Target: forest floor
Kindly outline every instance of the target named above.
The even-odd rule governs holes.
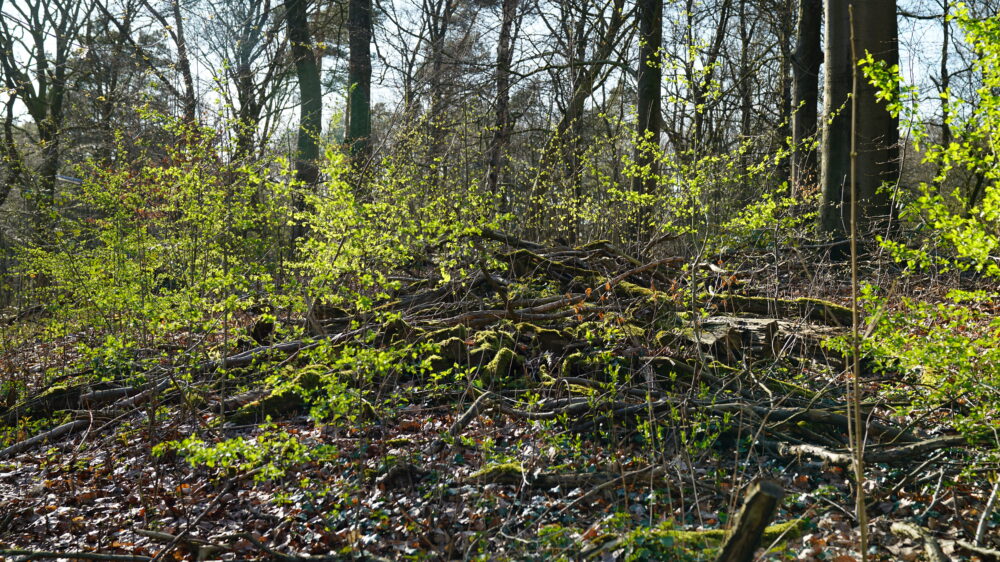
[[[85,370],[53,382],[52,366],[80,363],[72,344],[87,333],[43,339],[31,331],[36,318],[11,323],[0,365],[0,379],[24,381],[30,391],[0,409],[6,447],[0,453],[0,559],[277,559],[698,560],[714,558],[751,482],[764,478],[778,480],[786,493],[757,555],[774,560],[860,560],[846,408],[849,362],[831,341],[846,338],[851,323],[849,275],[845,268],[796,251],[751,253],[713,261],[670,258],[641,263],[605,242],[577,248],[544,246],[488,231],[481,243],[495,259],[470,265],[468,277],[442,282],[413,271],[395,297],[366,312],[316,308],[303,319],[283,319],[313,335],[290,341],[269,340],[272,327],[247,315],[240,324],[263,344],[217,334],[178,334],[176,345],[133,358],[143,372]],[[1000,550],[1000,510],[988,504],[996,462],[971,464],[997,448],[969,442],[948,425],[948,404],[922,414],[894,409],[899,389],[915,386],[914,374],[865,366],[862,384],[866,433],[866,478],[871,560],[994,560]],[[933,302],[953,280],[911,277],[897,283],[895,292]],[[890,284],[899,272],[869,263],[863,275],[875,284]]]

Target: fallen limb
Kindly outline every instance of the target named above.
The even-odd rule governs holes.
[[[102,560],[107,561],[130,562],[147,562],[153,559],[147,556],[107,554],[96,552],[65,552],[43,551],[16,549],[0,549],[0,556],[20,557],[18,560],[69,559]]]
[[[318,346],[323,341],[329,344],[339,344],[363,333],[370,331],[370,326],[322,337],[310,342],[299,340],[258,347],[214,361],[206,363],[200,366],[200,370],[212,371],[222,368],[237,368],[251,365],[255,360],[274,352],[289,354]]]
[[[472,404],[463,415],[458,418],[447,431],[447,435],[451,438],[455,437],[465,429],[480,413],[483,410],[490,405],[491,401],[490,397],[488,393],[482,393]],[[425,449],[424,454],[429,456],[437,453],[444,447],[445,441],[441,438],[436,439]]]
[[[632,269],[618,275],[607,282],[606,288],[612,288],[626,279],[631,276],[651,270],[661,266],[667,266],[678,267],[688,261],[684,258],[676,257],[671,257],[651,262]]]
[[[175,535],[168,533],[138,528],[133,530],[137,535],[144,536],[153,540],[175,544],[182,543],[187,546],[189,550],[197,552],[197,560],[204,560],[214,553],[233,550],[232,545],[224,545],[193,537],[185,537],[182,535]]]
[[[932,562],[948,562],[949,558],[945,554],[937,540],[928,530],[915,524],[908,522],[894,522],[891,526],[891,531],[896,534],[902,535],[910,538],[923,541],[928,558]]]
[[[978,523],[975,539],[975,544],[982,544],[985,538],[990,518],[992,517],[992,513],[1000,497],[1000,479],[993,486],[992,491]]]
[[[80,397],[80,405],[86,408],[96,408],[114,401],[131,396],[140,392],[140,389],[135,387],[123,387],[104,390],[96,390],[82,394]]]
[[[812,423],[833,425],[846,430],[849,422],[848,416],[824,410],[805,408],[771,408],[742,404],[733,404],[731,405],[720,405],[715,408],[721,411],[749,408],[757,415],[772,420],[789,422],[798,421],[807,421]],[[869,434],[879,438],[886,438],[906,443],[912,443],[919,442],[917,438],[904,430],[873,421],[866,424]]]
[[[509,246],[522,248],[535,251],[547,249],[541,244],[520,239],[510,234],[485,227],[480,229],[479,235],[483,238],[503,243]]]
[[[770,316],[807,318],[813,321],[839,327],[849,326],[851,322],[851,309],[840,305],[819,299],[808,298],[784,299],[777,299],[731,294],[717,295],[720,302],[720,308],[731,312],[756,314]]]
[[[648,467],[625,474],[618,474],[606,472],[575,472],[563,473],[525,472],[522,466],[517,462],[489,466],[474,473],[461,482],[465,484],[501,484],[516,485],[523,484],[534,488],[549,489],[558,487],[568,489],[592,486],[600,486],[610,483],[626,485],[637,481],[643,477],[649,475],[652,467]]]
[[[57,439],[76,430],[90,425],[90,421],[86,420],[76,420],[59,426],[53,429],[10,446],[0,452],[0,459],[4,459],[16,455],[33,447],[36,445]]]
[[[885,463],[889,464],[909,460],[915,457],[940,449],[962,445],[967,442],[963,436],[948,436],[926,440],[911,444],[878,450],[872,449],[865,449],[865,463]],[[815,457],[835,465],[846,466],[853,462],[853,456],[847,451],[834,451],[823,447],[807,444],[792,444],[761,440],[763,445],[783,456],[789,457],[808,456]]]
[[[466,312],[453,317],[439,320],[434,320],[432,324],[441,326],[464,325],[471,327],[480,327],[499,320],[510,320],[516,322],[535,322],[556,320],[574,316],[577,312],[572,310],[544,313],[535,313],[492,309]],[[586,312],[596,312],[596,309],[590,308]]]
[[[976,545],[964,540],[957,540],[954,544],[964,549],[975,553],[981,556],[995,560],[1000,560],[1000,550],[986,548]]]

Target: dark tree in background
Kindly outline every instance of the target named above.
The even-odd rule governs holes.
[[[496,107],[495,127],[489,153],[489,165],[487,187],[491,192],[496,192],[500,183],[500,176],[505,154],[509,146],[512,129],[509,106],[510,100],[511,67],[514,45],[520,25],[520,19],[518,15],[520,0],[502,0],[501,24],[498,41],[495,77]]]
[[[372,69],[370,48],[372,33],[372,21],[371,0],[349,0],[348,14],[349,53],[347,106],[345,136],[345,144],[349,145],[352,154],[357,161],[368,157],[371,151],[371,81]]]
[[[70,62],[73,51],[77,48],[77,38],[89,19],[93,6],[70,0],[27,0],[2,5],[3,15],[0,19],[0,69],[4,87],[10,92],[7,102],[5,121],[4,157],[11,161],[14,174],[26,183],[25,193],[34,205],[44,210],[54,202],[56,178],[62,164],[63,147],[62,136],[67,98],[73,87]],[[34,148],[39,154],[37,172],[33,177],[23,173],[26,168],[22,153],[13,146],[14,100],[19,100],[25,107],[35,129]]]
[[[824,94],[826,122],[822,147],[822,178],[823,196],[820,220],[822,230],[841,239],[849,229],[850,184],[852,123],[850,97],[852,86],[852,74],[858,64],[851,56],[851,19],[848,8],[853,4],[855,48],[858,58],[868,52],[891,65],[898,63],[896,0],[867,0],[863,2],[850,2],[846,0],[827,0],[826,15],[825,90]],[[868,219],[883,218],[890,214],[890,199],[886,190],[879,188],[885,183],[894,183],[898,178],[898,122],[876,98],[876,89],[861,77],[858,81],[856,128],[857,156],[856,175],[859,216]]]
[[[237,158],[248,158],[261,154],[275,129],[275,116],[284,96],[288,65],[287,58],[288,45],[282,30],[284,23],[280,15],[280,6],[269,0],[202,0],[207,16],[201,26],[201,38],[204,46],[202,60],[209,64],[213,79],[225,100],[229,118],[235,131],[234,153]]]
[[[297,136],[295,165],[297,178],[310,186],[318,181],[318,169],[316,165],[319,155],[319,136],[322,131],[322,93],[318,61],[313,46],[308,20],[309,0],[288,0],[285,5],[287,30],[298,81],[300,112],[300,118]]]
[[[818,161],[815,148],[803,146],[807,139],[813,138],[817,132],[817,125],[819,94],[819,73],[823,58],[821,44],[822,0],[799,0],[797,29],[793,56],[792,123],[792,145],[791,191],[792,195],[800,193],[802,189],[815,184],[818,179]]]
[[[644,194],[649,194],[655,191],[657,183],[657,154],[659,150],[659,143],[661,112],[661,87],[662,75],[661,70],[662,18],[663,4],[662,0],[641,0],[638,7],[639,25],[639,59],[637,77],[637,133],[641,143],[637,147],[635,156],[637,165],[643,169],[643,173],[633,178],[633,191]],[[637,226],[637,241],[639,241],[648,227],[646,213],[641,213]]]

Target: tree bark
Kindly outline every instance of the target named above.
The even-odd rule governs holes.
[[[428,119],[430,142],[430,155],[432,159],[440,156],[444,147],[444,142],[449,124],[445,114],[445,44],[452,21],[458,6],[456,0],[423,0],[423,5],[428,24],[428,34],[430,65],[429,89],[430,101],[428,113]]]
[[[192,125],[196,120],[196,111],[197,105],[193,78],[184,31],[183,19],[180,10],[180,0],[173,0],[172,9],[176,34],[176,44],[178,51],[178,68],[181,74],[185,89],[184,106],[183,111],[186,122]]]
[[[370,47],[372,32],[372,23],[371,0],[350,0],[348,10],[349,55],[348,78],[348,112],[345,130],[345,143],[349,146],[355,161],[365,160],[371,153],[371,77],[372,71]]]
[[[639,62],[637,86],[637,132],[639,144],[635,147],[635,160],[641,171],[633,179],[633,191],[642,194],[651,194],[656,190],[657,158],[661,118],[661,70],[660,51],[662,44],[662,20],[663,0],[641,0],[638,6],[639,24]],[[648,227],[648,213],[640,202],[640,209],[636,220],[634,236],[637,243],[641,241]]]
[[[822,0],[799,0],[798,21],[795,50],[793,55],[792,148],[791,195],[796,196],[818,180],[818,162],[815,148],[804,146],[805,140],[816,135],[817,129],[819,90],[819,72],[823,58],[821,40]]]
[[[315,163],[319,156],[319,147],[318,138],[322,129],[322,101],[318,62],[312,47],[312,41],[307,18],[308,0],[287,0],[286,5],[286,23],[298,81],[300,101],[300,121],[297,139],[296,154],[296,178],[308,185],[314,185],[318,180],[318,170]]]
[[[895,0],[826,0],[826,15],[827,23],[825,65],[825,123],[821,167],[823,194],[820,217],[820,229],[842,239],[849,230],[851,143],[851,104],[849,98],[853,73],[857,62],[851,58],[849,5],[854,5],[855,48],[859,58],[870,51],[877,60],[885,60],[889,65],[898,64],[898,50]],[[887,217],[890,212],[890,199],[886,190],[880,190],[881,184],[898,180],[898,118],[892,116],[876,98],[876,89],[862,77],[858,78],[856,133],[857,137],[856,174],[859,220],[862,229],[873,225],[875,220]]]
[[[490,148],[487,184],[489,192],[496,193],[500,186],[500,174],[504,164],[504,152],[509,144],[512,131],[509,108],[510,92],[510,76],[513,52],[513,47],[516,31],[514,27],[520,0],[503,0],[502,9],[502,19],[498,43],[495,84],[496,84],[496,114],[494,134]]]
[[[759,545],[763,533],[778,507],[784,495],[784,491],[780,483],[774,480],[761,480],[751,485],[747,492],[744,504],[736,519],[733,530],[715,561],[720,562],[750,562],[755,559],[755,552]]]

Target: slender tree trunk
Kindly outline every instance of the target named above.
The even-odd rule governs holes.
[[[345,144],[349,145],[353,156],[356,162],[366,159],[371,153],[371,78],[372,70],[370,49],[372,25],[371,0],[350,0],[348,11],[348,28],[350,48],[348,74],[348,113],[345,131]]]
[[[820,229],[842,239],[848,229],[849,191],[844,187],[849,185],[851,126],[850,92],[852,72],[857,63],[851,59],[849,4],[853,4],[857,53],[871,52],[876,58],[898,65],[898,50],[895,0],[826,0],[826,16],[827,24],[825,66],[825,123],[821,167],[823,195],[820,217]],[[895,182],[898,178],[898,122],[876,98],[876,88],[861,78],[857,101],[857,191],[860,220],[869,226],[873,219],[886,217],[890,211],[889,195],[879,187],[886,182]]]
[[[13,132],[14,118],[13,107],[16,99],[10,97],[6,103],[3,125],[3,139],[0,148],[0,157],[7,171],[0,183],[0,206],[4,205],[12,187],[22,182],[25,177],[23,158],[17,148]]]
[[[60,134],[54,119],[50,116],[38,124],[38,134],[39,144],[42,148],[42,157],[38,172],[38,194],[37,207],[44,213],[47,207],[54,203],[56,176],[58,172],[60,163]]]
[[[635,159],[642,173],[633,178],[633,190],[642,194],[652,194],[656,190],[658,167],[657,157],[661,118],[661,72],[660,50],[662,46],[662,18],[663,0],[641,0],[639,4],[639,62],[637,86],[637,131],[640,143],[636,148]],[[635,227],[635,241],[640,242],[645,236],[649,227],[648,220],[648,210],[641,204]]]
[[[296,177],[308,185],[314,185],[318,179],[318,171],[316,164],[319,154],[319,146],[318,139],[322,129],[322,101],[318,62],[312,47],[312,41],[307,18],[307,0],[287,0],[286,5],[286,23],[298,81],[300,101],[300,121],[297,139],[296,156]]]
[[[793,136],[793,129],[792,125],[793,113],[792,97],[793,83],[792,70],[793,62],[792,39],[795,27],[796,0],[785,0],[778,30],[781,57],[780,70],[780,98],[781,108],[778,135],[779,139],[786,139]],[[792,158],[788,156],[780,161],[778,169],[780,181],[785,181],[787,186],[792,186]]]
[[[693,138],[690,145],[696,154],[700,153],[701,149],[712,144],[706,129],[710,128],[711,122],[705,118],[709,108],[709,100],[716,63],[724,45],[726,30],[731,12],[732,0],[722,0],[719,9],[719,19],[714,36],[706,51],[701,65],[702,71],[696,70],[694,60],[690,60],[685,71],[692,90],[692,102],[694,106],[693,127]],[[695,0],[688,0],[686,10],[688,21],[687,35],[686,39],[690,52],[697,53],[702,40],[695,36],[694,11]]]
[[[639,7],[639,59],[637,87],[637,132],[640,140],[648,145],[658,145],[661,116],[661,68],[659,51],[662,44],[662,0],[641,0]],[[639,165],[655,174],[656,160],[651,146],[640,147],[636,151],[636,160]],[[633,190],[640,193],[652,193],[655,188],[655,178],[645,175],[633,178]]]
[[[509,144],[512,131],[509,108],[510,92],[510,75],[515,31],[514,27],[520,0],[503,0],[502,9],[502,19],[498,45],[495,82],[496,86],[496,116],[494,133],[490,148],[487,184],[489,192],[496,193],[500,186],[500,174],[505,161],[505,152]]]
[[[178,69],[181,75],[184,86],[183,112],[185,121],[190,124],[194,124],[196,120],[196,97],[193,78],[184,30],[184,25],[179,0],[173,0],[172,8],[178,53]]]
[[[819,72],[823,57],[821,45],[822,0],[799,0],[798,21],[795,50],[793,55],[792,140],[792,163],[791,196],[797,196],[806,187],[814,184],[818,178],[818,164],[816,150],[802,145],[805,141],[816,134],[817,130],[819,91]]]
[[[951,32],[951,23],[949,19],[951,4],[951,0],[943,0],[942,31],[943,35],[940,68],[940,80],[939,89],[941,94],[946,94],[950,87],[950,74],[948,69],[949,47]],[[952,133],[950,125],[950,114],[949,101],[946,96],[942,95],[941,99],[942,109],[942,145],[947,146],[951,143],[952,137]]]
[[[447,130],[447,121],[445,113],[445,78],[444,74],[445,60],[445,43],[457,5],[454,0],[424,0],[424,8],[427,13],[429,24],[428,38],[430,43],[431,74],[429,78],[430,88],[430,104],[428,114],[428,118],[430,142],[430,154],[432,159],[441,155]],[[445,172],[443,166],[440,171]]]
[[[572,175],[579,166],[580,147],[578,147],[581,121],[586,103],[599,85],[599,79],[605,68],[604,62],[610,58],[618,42],[623,40],[623,30],[626,26],[627,17],[624,0],[613,0],[611,15],[603,32],[595,41],[597,47],[592,56],[593,62],[585,65],[587,57],[587,43],[585,29],[586,22],[582,18],[574,32],[573,45],[575,49],[572,53],[575,63],[580,64],[572,70],[573,74],[572,92],[564,112],[556,126],[556,133],[550,138],[542,168],[553,168],[561,163],[553,161],[560,157],[567,175]]]
[[[195,125],[197,103],[187,44],[184,32],[183,18],[180,9],[180,0],[173,0],[170,5],[171,11],[172,23],[147,0],[142,0],[143,4],[150,13],[164,28],[173,40],[177,50],[177,60],[176,67],[181,76],[184,88],[184,92],[179,92],[181,99],[183,120],[189,125]],[[112,17],[106,7],[98,3],[102,11],[122,30],[122,24]],[[171,85],[170,89],[177,91]]]
[[[751,128],[753,113],[753,86],[755,81],[750,79],[749,73],[753,34],[749,27],[747,8],[747,0],[740,0],[738,7],[738,29],[740,41],[738,88],[740,103],[740,140],[747,140],[751,135]],[[741,170],[746,168],[746,155],[742,155],[741,160]]]

